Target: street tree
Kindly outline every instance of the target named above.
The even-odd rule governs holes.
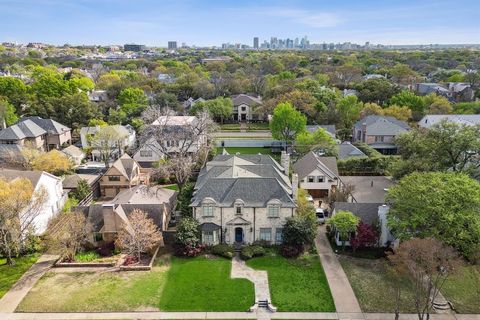
[[[272,119],[270,123],[270,129],[271,129],[273,138],[285,142],[287,146],[291,144],[295,139],[297,135],[305,131],[306,125],[306,117],[298,111],[289,103],[280,103],[274,110]]]
[[[461,265],[461,261],[456,251],[452,248],[433,238],[414,238],[407,241],[401,242],[393,254],[389,254],[388,258],[394,269],[396,274],[401,275],[396,279],[402,282],[404,281],[401,276],[408,276],[413,282],[413,303],[419,320],[429,320],[432,309],[432,302],[436,300],[442,288],[449,276],[455,272],[457,268]],[[397,283],[398,287],[402,283]]]
[[[431,172],[423,173],[415,172],[401,179],[398,184],[388,190],[386,200],[390,205],[390,210],[388,216],[388,224],[393,234],[402,241],[417,237],[423,238],[433,237],[455,248],[466,257],[469,258],[480,252],[480,183],[464,174],[449,172]]]

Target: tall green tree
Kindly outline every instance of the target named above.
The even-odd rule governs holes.
[[[326,155],[335,155],[336,153],[335,147],[337,142],[335,140],[325,129],[321,128],[312,133],[305,131],[297,135],[295,142],[295,149],[298,153],[303,154],[307,154],[309,151],[321,149]]]
[[[393,234],[401,240],[405,240],[415,237],[423,238],[433,237],[457,249],[466,257],[471,257],[480,252],[480,183],[464,174],[450,172],[446,173],[438,172],[419,173],[415,172],[405,177],[395,186],[389,189],[386,198],[391,207],[388,216],[388,222]]]
[[[327,223],[333,227],[337,231],[342,242],[342,249],[345,250],[345,242],[350,239],[351,233],[355,232],[359,223],[360,223],[360,218],[356,216],[351,212],[347,211],[339,211],[331,218],[327,220]]]
[[[273,138],[287,143],[287,145],[291,144],[295,139],[297,135],[305,131],[306,125],[306,117],[298,111],[289,103],[280,103],[274,110],[272,119],[270,123],[270,129],[271,129]]]

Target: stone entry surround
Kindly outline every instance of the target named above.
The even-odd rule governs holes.
[[[250,311],[256,311],[259,307],[259,302],[265,301],[269,302],[268,303],[267,309],[272,312],[276,312],[276,307],[272,306],[271,299],[269,288],[268,276],[267,271],[255,270],[247,266],[244,261],[239,258],[238,253],[232,260],[231,278],[244,278],[249,280],[254,283],[255,295],[255,303],[250,309]]]

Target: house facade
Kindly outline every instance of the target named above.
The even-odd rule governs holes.
[[[40,235],[45,232],[50,219],[61,211],[67,199],[67,194],[63,189],[61,179],[49,173],[41,171],[26,171],[16,170],[0,169],[0,178],[10,181],[20,178],[28,179],[32,184],[35,193],[43,189],[46,195],[46,199],[38,214],[34,217],[33,224],[35,229],[35,233]]]
[[[365,143],[383,154],[397,154],[397,147],[395,143],[395,138],[399,135],[408,131],[411,129],[406,122],[398,120],[393,117],[373,115],[370,115],[356,122],[354,126],[352,136],[353,138],[353,142],[361,142]]]
[[[266,155],[218,155],[204,167],[201,171],[194,189],[194,195],[190,206],[193,207],[193,214],[200,224],[202,243],[209,245],[223,243],[240,245],[252,243],[256,241],[265,241],[272,244],[282,242],[282,230],[287,218],[295,215],[297,189],[296,184],[290,182],[287,171],[271,157]]]
[[[36,116],[30,117],[22,117],[18,122],[18,124],[27,121],[31,121],[41,128],[47,133],[46,136],[45,146],[46,150],[60,149],[66,146],[71,144],[72,137],[71,136],[71,128],[67,127],[64,125],[54,120],[50,119],[44,119],[40,117]]]
[[[127,154],[125,154],[115,161],[112,165],[105,173],[100,180],[100,184],[101,196],[108,198],[113,198],[121,191],[143,183],[148,183],[148,176],[142,175],[140,171],[140,167],[138,163]]]
[[[124,126],[120,125],[113,125],[109,127],[115,131],[120,140],[111,142],[112,154],[112,159],[117,159],[124,154],[125,149],[134,147],[136,140],[136,133],[134,129],[129,125]],[[95,135],[100,131],[101,127],[99,126],[95,126],[93,127],[82,127],[80,130],[80,139],[82,148],[92,148],[92,160],[95,161],[102,162],[101,152],[97,148],[94,143],[92,143]]]
[[[25,121],[18,123],[0,131],[0,144],[15,144],[21,147],[28,146],[43,151],[47,151],[47,132],[39,126],[30,120],[25,120]]]
[[[299,186],[307,191],[313,198],[326,198],[339,187],[341,182],[339,176],[336,158],[334,157],[323,157],[316,155],[312,150],[296,162],[293,166],[293,171],[298,174]]]
[[[240,94],[232,97],[233,107],[233,120],[238,122],[253,121],[264,121],[266,120],[263,115],[259,108],[263,103],[261,97],[255,97],[250,95],[244,94]]]

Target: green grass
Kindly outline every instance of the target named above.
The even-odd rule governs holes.
[[[80,262],[91,262],[96,260],[100,258],[100,255],[94,251],[88,251],[84,252],[80,252],[75,255],[75,261]]]
[[[442,292],[447,299],[452,302],[457,312],[462,313],[480,313],[480,265],[470,265],[462,268],[456,273],[448,278],[442,290]]]
[[[0,299],[17,281],[39,258],[39,254],[32,254],[30,255],[23,256],[15,259],[15,265],[12,266],[6,265],[6,259],[0,259]]]
[[[294,312],[298,311],[313,312],[334,312],[335,308],[333,300],[324,272],[317,255],[311,255],[295,259],[287,259],[278,255],[269,254],[265,256],[252,259],[247,261],[247,265],[256,269],[268,271],[269,286],[273,304],[277,307],[279,311],[289,311]]]
[[[174,257],[172,260],[172,265],[168,273],[168,278],[160,304],[160,309],[168,311],[246,311],[254,304],[254,287],[253,283],[245,279],[230,279],[231,261],[223,258],[209,259],[202,257],[191,259],[178,258]]]
[[[340,256],[339,259],[359,302],[363,312],[394,312],[396,303],[395,300],[395,281],[388,273],[385,259],[376,259],[378,260],[356,258],[344,256]],[[413,301],[413,293],[412,284],[407,278],[402,282],[401,293],[401,300],[400,309],[402,313],[406,313],[415,312]]]
[[[257,154],[259,153],[267,155],[273,155],[272,151],[271,153],[271,148],[253,147],[225,147],[226,151],[230,154],[234,154],[238,153],[243,154]],[[221,154],[224,148],[222,147],[218,147],[217,150],[217,154]]]
[[[168,259],[163,255],[156,262],[152,272],[110,272],[58,273],[50,272],[41,278],[16,309],[21,312],[87,312],[154,311],[245,311],[253,304],[254,298],[253,283],[243,279],[230,279],[231,260],[222,259],[208,259],[201,257],[189,259],[172,258]]]
[[[179,188],[177,184],[173,184],[173,185],[166,186],[163,188],[176,191],[179,191]]]

